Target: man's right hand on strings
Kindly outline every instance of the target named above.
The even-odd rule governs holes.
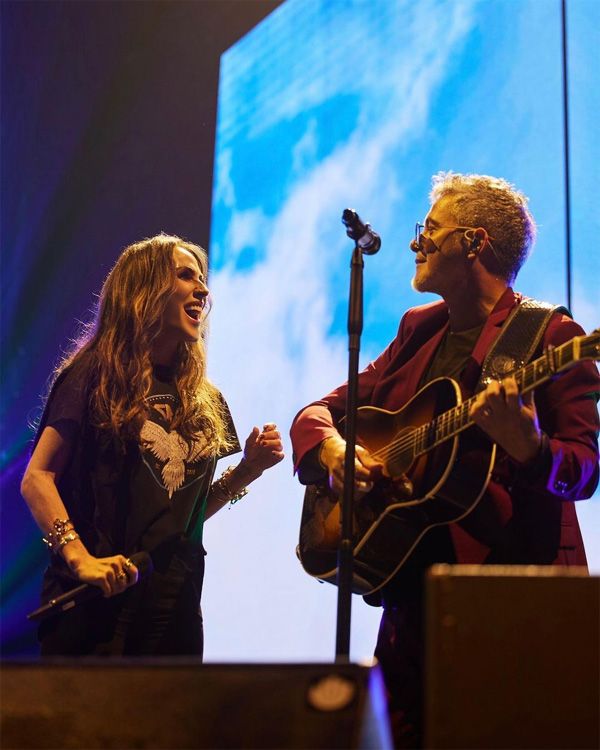
[[[319,452],[319,460],[323,467],[327,469],[330,489],[336,494],[341,495],[343,491],[346,442],[341,436],[332,436],[322,442]],[[356,445],[355,452],[355,488],[358,493],[365,494],[371,490],[376,479],[382,475],[383,464],[372,457],[370,453],[360,445]]]

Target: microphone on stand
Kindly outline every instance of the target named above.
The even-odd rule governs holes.
[[[368,255],[372,255],[378,252],[381,246],[381,238],[371,227],[368,223],[363,223],[355,210],[347,208],[343,211],[342,222],[346,227],[346,233],[351,239],[355,240],[362,252]]]
[[[101,596],[103,592],[98,586],[88,583],[84,583],[51,600],[27,615],[27,619],[36,621],[43,620],[51,616],[71,609],[82,603]],[[130,560],[138,570],[138,582],[150,575],[153,571],[152,559],[147,552],[141,551],[131,555]]]

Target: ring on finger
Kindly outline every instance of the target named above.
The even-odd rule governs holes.
[[[129,558],[127,558],[124,564],[124,568],[123,569],[124,571],[132,566],[133,564],[132,560]]]
[[[117,574],[117,579],[122,580],[124,580],[127,576],[126,572],[123,569],[121,572]]]

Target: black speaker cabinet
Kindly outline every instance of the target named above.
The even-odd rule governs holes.
[[[364,748],[383,749],[391,747],[380,670],[356,665],[299,664],[279,665],[202,665],[193,661],[117,661],[98,660],[44,663],[3,663],[1,677],[2,722],[0,744],[3,749],[16,748],[309,748]]]
[[[600,743],[599,690],[600,578],[587,576],[584,570],[533,566],[438,566],[430,570],[427,581],[426,688],[426,748],[598,748]]]

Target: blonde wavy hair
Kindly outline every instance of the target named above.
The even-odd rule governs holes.
[[[484,175],[447,172],[440,172],[432,177],[432,187],[429,198],[432,204],[445,197],[453,197],[453,211],[457,224],[476,228],[483,227],[493,239],[492,243],[496,265],[493,270],[509,282],[513,281],[521,267],[527,258],[536,238],[536,224],[528,208],[528,198],[505,179]]]
[[[175,236],[160,234],[128,246],[121,254],[103,284],[95,316],[55,371],[55,378],[68,367],[74,365],[85,355],[91,356],[89,404],[92,424],[109,430],[122,440],[137,438],[149,411],[144,402],[152,387],[153,365],[151,359],[152,344],[160,331],[166,306],[176,286],[176,271],[173,253],[175,247],[185,248],[195,256],[205,277],[207,272],[207,255],[201,247]],[[199,341],[178,344],[174,366],[174,381],[181,403],[170,426],[188,439],[199,432],[204,433],[210,454],[222,453],[231,447],[223,401],[217,389],[207,380],[205,350],[206,318],[204,314]]]

